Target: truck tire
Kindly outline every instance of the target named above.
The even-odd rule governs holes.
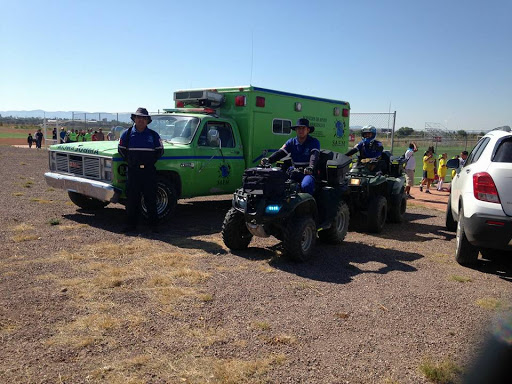
[[[244,214],[232,207],[226,214],[222,227],[222,235],[225,245],[232,250],[243,250],[247,248],[252,239],[253,235],[249,231],[246,225]]]
[[[389,208],[388,217],[389,222],[394,223],[399,223],[403,222],[407,206],[407,200],[404,192],[398,195],[391,195],[391,205],[387,208]]]
[[[340,201],[337,206],[336,215],[333,224],[329,229],[323,230],[319,232],[319,237],[322,241],[333,244],[340,244],[345,238],[348,230],[350,218],[350,214],[348,205],[344,201]]]
[[[369,203],[367,217],[367,231],[371,233],[380,233],[384,227],[386,221],[387,211],[387,199],[383,196],[375,196]]]
[[[283,232],[283,246],[287,255],[295,261],[302,262],[309,260],[312,256],[314,247],[316,242],[316,233],[317,233],[315,221],[310,216],[304,216],[306,217],[291,218],[285,227]]]
[[[76,205],[83,209],[88,210],[98,210],[102,209],[107,206],[109,202],[102,201],[97,199],[80,194],[76,192],[68,191],[68,195],[71,201]]]
[[[159,222],[164,222],[170,219],[172,214],[176,208],[177,202],[177,194],[172,182],[168,179],[162,176],[158,176],[157,181],[157,214]],[[149,218],[148,217],[147,209],[145,205],[144,199],[145,198],[141,197],[141,201],[142,213],[145,218]]]
[[[456,247],[455,258],[458,263],[462,265],[471,265],[477,262],[479,250],[469,242],[466,236],[464,229],[464,211],[462,205],[459,211],[459,215],[457,224],[456,237]]]
[[[445,226],[448,231],[450,231],[455,232],[457,228],[457,222],[454,220],[452,211],[451,198],[451,192],[448,199],[448,201],[445,216]]]

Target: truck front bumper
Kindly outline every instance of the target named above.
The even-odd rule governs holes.
[[[106,201],[114,203],[118,202],[121,194],[120,190],[107,183],[78,177],[51,172],[48,172],[44,174],[46,182],[49,186],[56,188],[74,192],[93,198],[103,201]]]

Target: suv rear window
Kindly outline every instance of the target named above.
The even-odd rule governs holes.
[[[512,163],[512,139],[508,139],[501,142],[496,150],[496,153],[493,160],[495,162],[499,162]]]

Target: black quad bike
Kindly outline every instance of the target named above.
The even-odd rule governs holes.
[[[386,221],[397,223],[402,222],[406,211],[407,202],[405,192],[405,178],[404,174],[405,160],[400,157],[392,157],[388,152],[384,152],[380,159],[366,159],[358,160],[347,174],[348,187],[350,192],[348,201],[352,226],[373,233],[380,233],[384,227]]]
[[[313,195],[300,192],[300,184],[290,179],[286,161],[282,167],[259,167],[247,169],[244,173],[243,186],[234,193],[232,207],[226,214],[222,229],[222,234],[225,245],[232,250],[242,250],[247,248],[253,236],[266,237],[273,236],[282,241],[285,254],[297,261],[306,261],[311,257],[317,238],[328,243],[338,244],[342,242],[347,234],[349,222],[349,209],[344,199],[347,194],[347,186],[345,176],[351,161],[349,157],[335,152],[322,150],[314,173],[316,187]]]

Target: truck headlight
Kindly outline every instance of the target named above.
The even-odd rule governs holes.
[[[105,162],[105,168],[112,168],[112,159],[106,159]]]

